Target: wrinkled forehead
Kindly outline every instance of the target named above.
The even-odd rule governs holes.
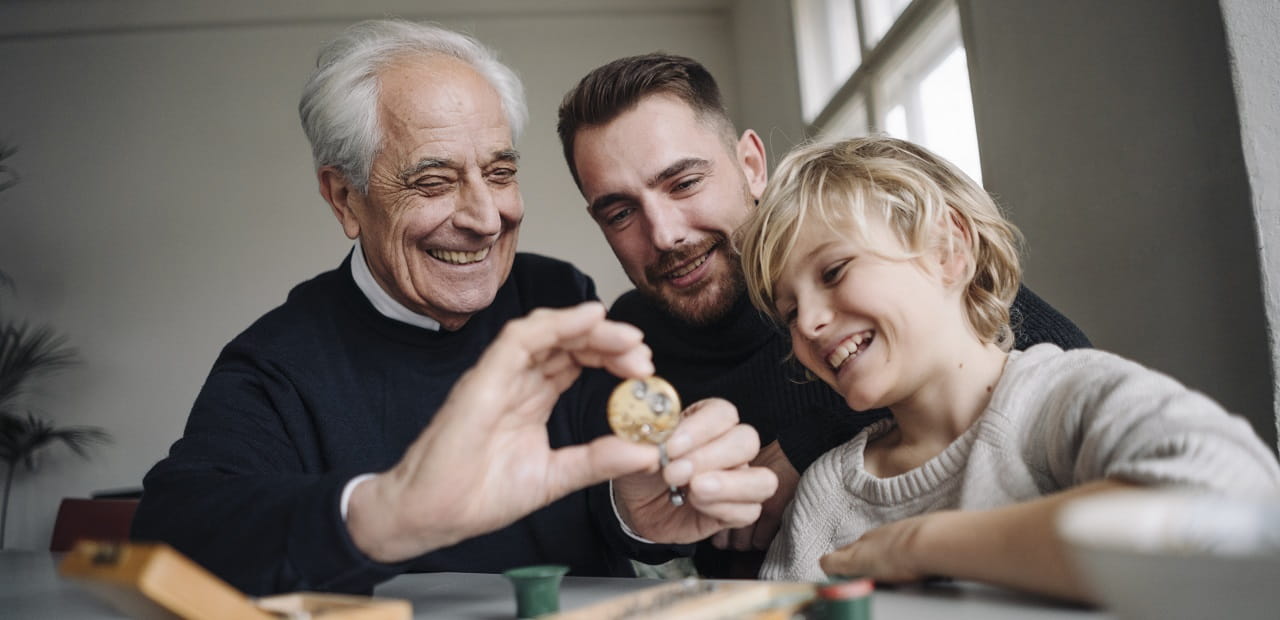
[[[464,62],[447,56],[405,58],[387,66],[380,74],[379,110],[378,119],[381,136],[380,152],[416,151],[435,143],[486,152],[512,149],[512,132],[499,95],[486,79]]]
[[[474,112],[500,112],[504,124],[508,123],[500,94],[482,74],[465,61],[449,56],[448,55],[403,55],[386,63],[378,72],[379,106],[385,109],[396,110],[438,109],[462,113],[478,106],[483,108]]]

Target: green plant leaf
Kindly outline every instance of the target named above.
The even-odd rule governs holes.
[[[10,167],[0,164],[0,192],[12,187],[17,184],[20,179],[18,173]],[[12,156],[17,152],[17,148],[6,143],[0,142],[0,163]]]
[[[29,471],[34,471],[36,463],[35,457],[43,449],[55,443],[62,444],[83,458],[89,458],[87,450],[90,446],[111,443],[111,436],[101,428],[88,426],[77,426],[57,427],[50,421],[28,412],[25,417],[6,412],[0,412],[0,459],[6,462],[11,468],[21,463]]]
[[[56,334],[51,328],[44,326],[35,328],[23,322],[6,321],[0,324],[0,410],[6,410],[23,390],[29,380],[37,376],[44,375],[60,370],[78,362],[78,352],[73,348],[66,346],[65,338]]]

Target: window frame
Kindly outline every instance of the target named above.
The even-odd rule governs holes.
[[[857,24],[857,42],[862,51],[861,61],[850,76],[828,99],[811,119],[805,118],[807,135],[813,136],[826,133],[835,122],[848,117],[846,110],[850,106],[863,105],[866,113],[866,127],[872,131],[882,131],[880,110],[891,97],[885,95],[909,82],[893,72],[904,66],[911,66],[912,74],[925,74],[946,59],[945,49],[955,41],[939,27],[946,19],[958,19],[958,8],[954,0],[914,0],[906,6],[890,28],[874,45],[867,46],[867,28],[864,17],[863,0],[847,0],[853,3]],[[911,117],[919,114],[920,105],[908,106],[908,128],[920,127],[921,119]],[[804,101],[805,110],[812,109],[812,102]],[[802,95],[813,89],[804,85]]]

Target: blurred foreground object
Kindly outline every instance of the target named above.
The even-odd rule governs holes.
[[[513,585],[516,598],[517,618],[533,618],[559,611],[559,588],[563,577],[571,568],[565,565],[537,565],[510,569],[502,573]]]
[[[1137,490],[1080,499],[1065,508],[1058,522],[1059,532],[1070,548],[1077,567],[1099,600],[1120,617],[1129,620],[1227,618],[1238,620],[1276,618],[1280,580],[1280,497],[1252,499],[1231,498],[1188,490]]]
[[[725,618],[737,618],[755,620],[792,617],[814,599],[814,585],[807,583],[773,582],[745,580],[709,581],[690,578],[649,588],[568,612],[545,617],[551,620],[630,620],[676,618],[683,620],[711,620]]]
[[[59,573],[64,577],[72,579],[129,617],[150,619],[179,618],[190,620],[211,620],[223,618],[250,620],[270,620],[281,617],[305,617],[320,620],[406,620],[412,617],[411,605],[403,600],[311,593],[294,593],[252,600],[165,544],[128,544],[82,541],[60,562]]]
[[[49,547],[50,552],[69,552],[80,539],[91,539],[101,541],[127,541],[132,518],[138,504],[138,499],[103,499],[63,498],[59,506]]]

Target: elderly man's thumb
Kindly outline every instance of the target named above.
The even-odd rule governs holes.
[[[551,457],[548,491],[552,493],[550,499],[554,500],[576,490],[622,476],[639,472],[657,472],[658,462],[657,448],[651,445],[634,443],[608,434],[586,444],[565,447],[554,451]]]

